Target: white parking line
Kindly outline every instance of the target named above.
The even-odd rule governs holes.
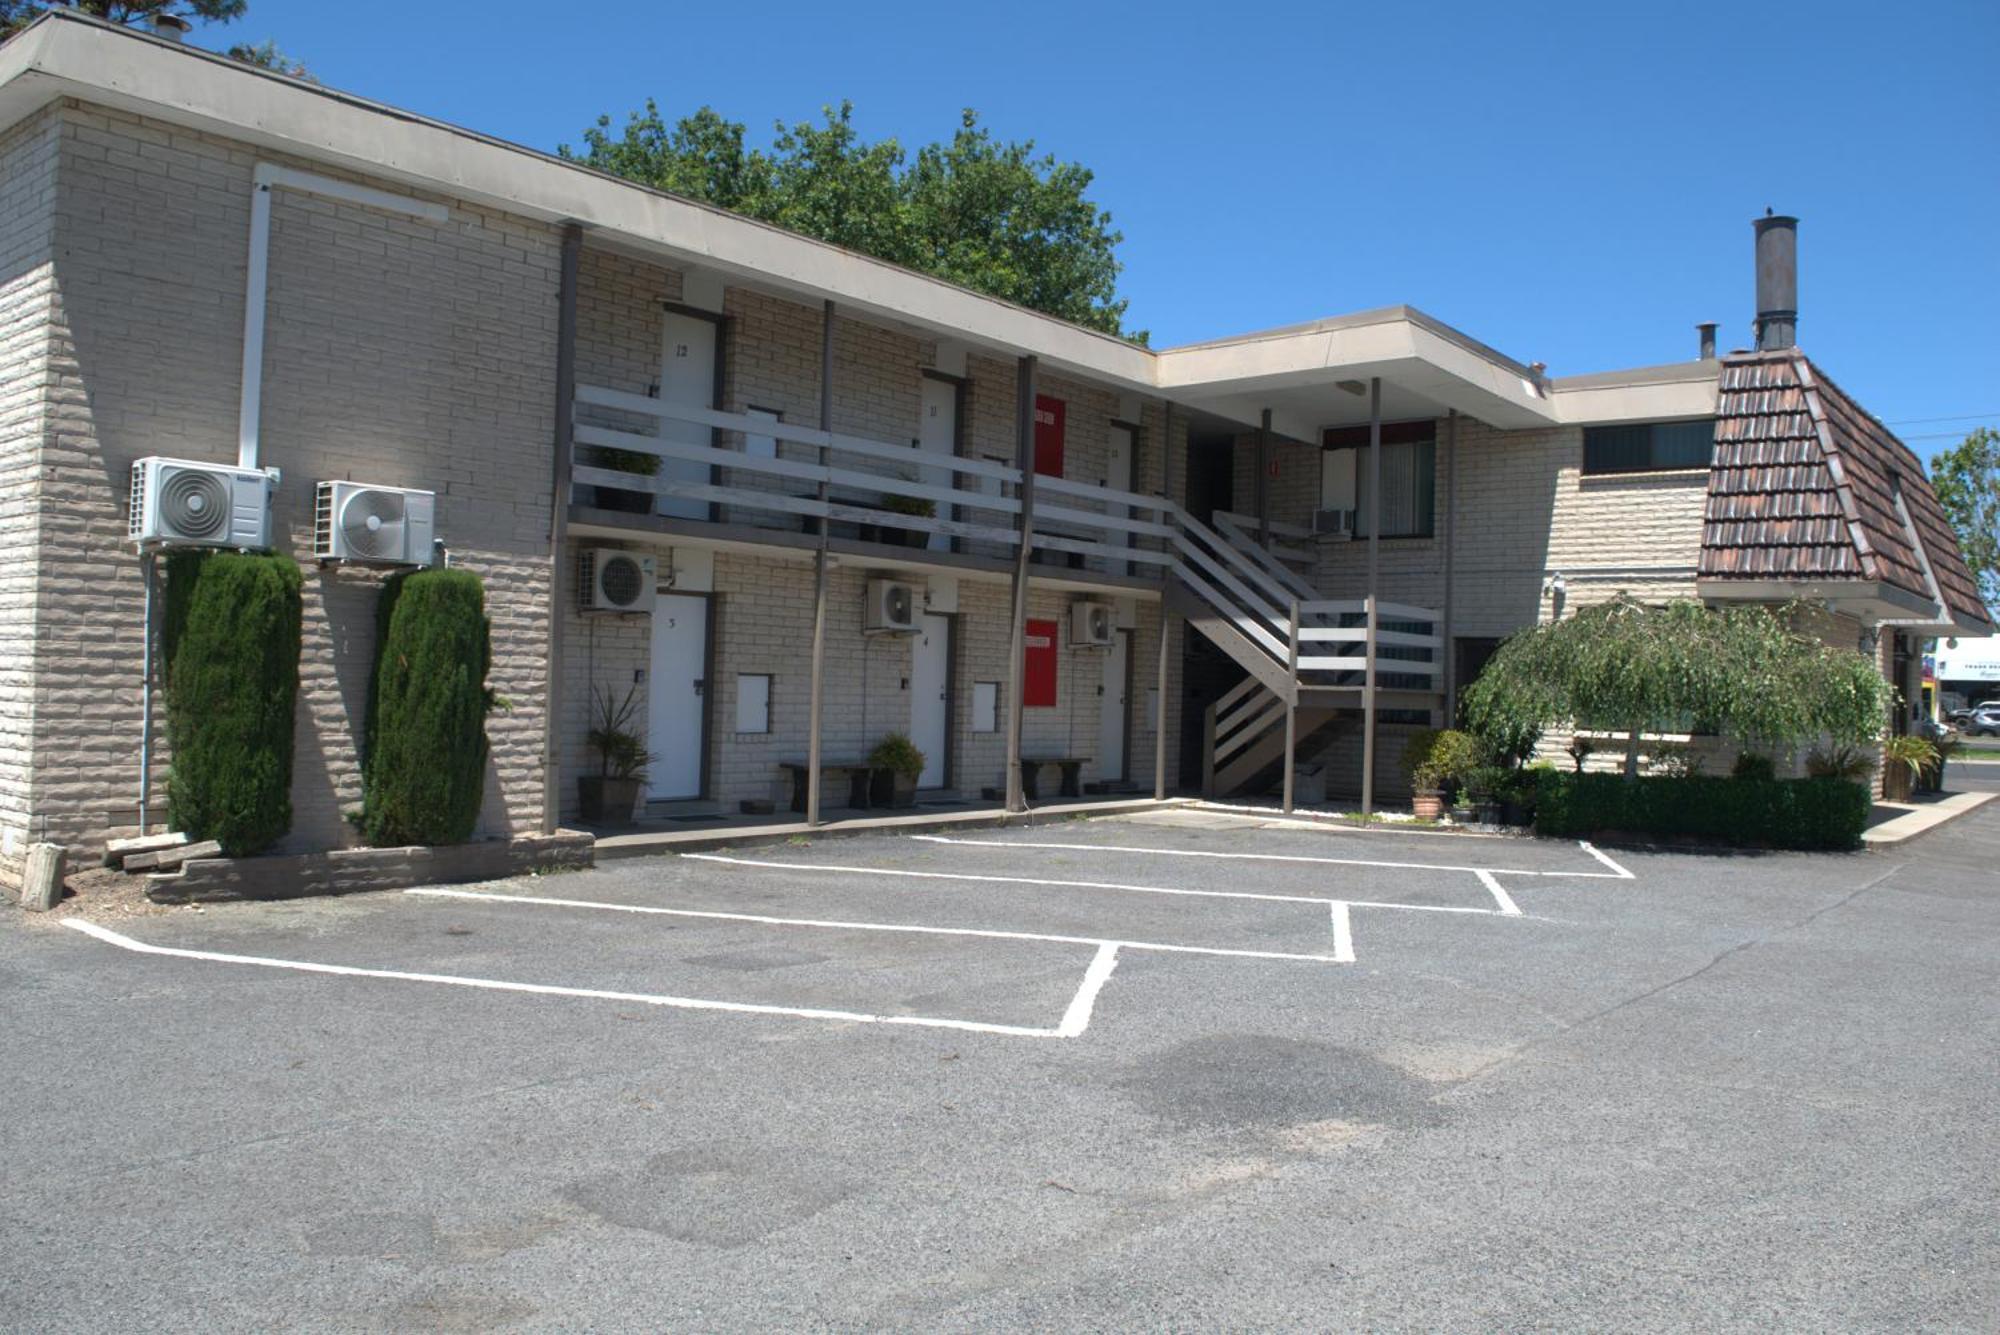
[[[952,936],[1094,946],[1109,946],[1146,951],[1318,963],[1353,963],[1351,940],[1343,957],[1341,947],[1345,905],[1335,901],[1335,952],[1329,955],[1159,943],[1115,938],[1086,937],[1002,930],[794,918],[548,897],[498,894],[442,888],[423,887],[404,890],[404,895],[449,898],[490,903],[559,907],[782,926]]]
[[[884,1015],[832,1009],[785,1006],[496,980],[454,975],[397,971],[156,946],[140,942],[92,922],[69,917],[62,924],[130,952],[320,974],[427,983],[497,991],[624,1002],[672,1008],[857,1023],[933,1028],[1017,1037],[1070,1038],[1080,1036],[1088,1026],[1095,1000],[1116,964],[1116,943],[1101,943],[1059,1025],[1052,1029],[910,1015]]]
[[[993,839],[973,839],[936,835],[909,835],[912,840],[939,844],[1002,848],[1021,848],[1268,862],[1454,872],[1473,874],[1484,872],[1521,876],[1609,879],[1613,876],[1602,872],[1559,871],[1498,867],[1488,868],[1459,864],[1438,864],[1370,859],[1135,846]],[[1631,875],[1594,849],[1588,851],[1611,867],[1617,876],[1631,880]]]
[[[1609,868],[1620,879],[1636,879],[1633,873],[1619,864],[1587,841],[1579,841],[1579,846],[1591,856]]]
[[[1521,916],[1521,911],[1493,873],[1481,869],[1477,874],[1480,880],[1494,897],[1502,914],[1508,916]]]
[[[772,869],[963,882],[1009,884],[1059,888],[1112,890],[1174,896],[1232,899],[1321,905],[1332,901],[1327,897],[1271,894],[1239,891],[1219,891],[1108,882],[1083,881],[967,873],[955,873],[833,864],[817,864],[746,858],[718,854],[686,853],[683,858],[722,864]]]

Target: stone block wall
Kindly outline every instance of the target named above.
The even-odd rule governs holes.
[[[34,734],[40,564],[41,466],[54,390],[48,361],[56,311],[54,227],[61,117],[47,110],[15,127],[0,142],[0,363],[7,371],[0,379],[0,884],[18,887],[27,845],[41,834],[33,825]]]

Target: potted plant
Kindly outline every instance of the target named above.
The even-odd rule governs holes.
[[[905,496],[896,494],[886,494],[882,507],[887,512],[915,517],[932,518],[936,513],[935,503],[927,498]],[[885,525],[880,528],[881,540],[889,544],[910,547],[923,547],[928,545],[929,534],[921,530],[894,525]]]
[[[1501,799],[1509,778],[1509,771],[1498,765],[1482,764],[1473,768],[1465,777],[1465,784],[1470,796],[1473,818],[1477,823],[1489,825],[1500,823]]]
[[[1884,742],[1882,750],[1884,767],[1884,801],[1903,802],[1909,800],[1914,782],[1925,770],[1939,761],[1937,747],[1927,739],[1913,734],[1891,736]]]
[[[617,472],[649,477],[657,475],[661,461],[659,456],[637,451],[605,447],[591,447],[588,461],[591,466]],[[655,509],[656,497],[651,491],[627,490],[599,485],[595,490],[596,508],[631,513],[651,513]]]
[[[1418,820],[1437,820],[1442,813],[1443,800],[1438,774],[1429,761],[1439,733],[1422,728],[1407,738],[1401,758],[1412,789],[1412,812]]]
[[[1473,770],[1485,761],[1485,752],[1479,740],[1471,734],[1460,730],[1445,730],[1436,734],[1427,758],[1430,769],[1444,801],[1458,806],[1456,799],[1462,796],[1466,780]]]
[[[906,808],[914,805],[916,785],[927,759],[906,734],[891,733],[883,738],[870,753],[868,761],[871,771],[870,804],[876,806]]]
[[[638,711],[638,686],[633,686],[620,701],[608,688],[592,688],[593,726],[587,735],[587,744],[599,758],[599,773],[579,776],[579,802],[583,821],[593,824],[630,823],[637,803],[647,767],[655,757],[645,749],[644,740],[632,727]]]

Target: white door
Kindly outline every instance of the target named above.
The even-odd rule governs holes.
[[[647,798],[653,801],[701,796],[702,759],[705,751],[705,710],[707,638],[707,600],[697,595],[660,594],[652,618],[652,652],[650,673],[648,748],[655,756],[648,770]]]
[[[1114,633],[1111,650],[1102,656],[1102,669],[1098,747],[1096,755],[1098,779],[1108,781],[1123,781],[1125,777],[1126,730],[1129,711],[1128,690],[1128,661],[1130,633],[1122,630]]]
[[[1124,491],[1132,490],[1133,446],[1133,433],[1130,427],[1115,424],[1110,428],[1104,477],[1101,484],[1109,488]],[[1129,506],[1108,503],[1105,508],[1108,515],[1128,519],[1131,513]],[[1107,536],[1107,541],[1114,545],[1130,545],[1129,535],[1122,531],[1114,531]],[[1126,573],[1130,573],[1130,563],[1125,563]]]
[[[919,632],[913,641],[910,679],[911,717],[909,736],[925,757],[925,765],[917,783],[919,788],[941,788],[946,782],[946,756],[949,721],[949,673],[951,619],[946,615],[926,613],[919,617]]]
[[[921,452],[949,457],[956,454],[958,427],[958,394],[955,384],[925,375],[922,379],[921,418],[918,445]],[[928,486],[947,487],[952,486],[953,474],[948,467],[925,466],[918,469],[918,480]],[[949,550],[949,535],[933,533],[928,536],[927,547],[931,550]],[[938,518],[949,519],[948,506],[940,502],[936,509]]]
[[[718,327],[714,321],[669,310],[665,316],[659,398],[665,403],[708,410],[715,406],[716,343]],[[709,464],[688,460],[664,459],[657,477],[664,483],[679,482],[707,486],[711,476]],[[707,446],[714,440],[711,428],[702,424],[662,419],[661,437],[678,443]],[[667,493],[659,497],[657,512],[683,518],[706,519],[710,514],[708,501],[684,498]]]

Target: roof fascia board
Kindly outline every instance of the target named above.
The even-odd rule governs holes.
[[[1550,396],[1559,420],[1566,424],[1586,424],[1704,418],[1716,416],[1719,405],[1719,376],[1712,370],[1702,378],[1648,380],[1567,387],[1558,381]]]
[[[552,223],[569,220],[623,236],[680,263],[694,263],[817,300],[832,299],[853,315],[916,326],[1009,356],[1033,353],[1053,367],[1123,387],[1154,391],[1153,354],[1146,349],[889,264],[693,202],[662,194],[512,145],[333,91],[309,88],[201,52],[74,17],[53,13],[7,44],[0,70],[0,98],[28,79],[40,81],[21,102],[26,111],[60,94],[195,128],[425,191]]]
[[[1786,580],[1709,578],[1696,581],[1700,598],[1724,601],[1781,602],[1796,600],[1823,601],[1837,610],[1870,614],[1877,622],[1909,616],[1935,615],[1937,609],[1906,590],[1879,580]]]

